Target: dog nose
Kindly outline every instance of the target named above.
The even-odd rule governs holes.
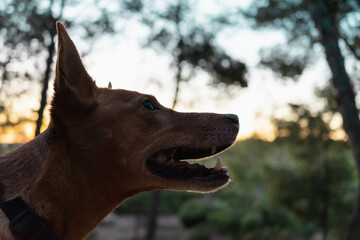
[[[239,119],[237,115],[233,114],[226,114],[227,119],[228,119],[235,125],[239,128]]]

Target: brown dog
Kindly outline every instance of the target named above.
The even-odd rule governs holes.
[[[130,91],[98,88],[85,70],[75,46],[61,23],[57,23],[58,39],[58,54],[56,67],[55,92],[51,105],[51,122],[47,130],[33,140],[14,151],[0,157],[0,185],[4,189],[2,199],[6,201],[19,197],[36,213],[57,239],[76,240],[85,238],[105,216],[126,199],[140,192],[161,189],[207,192],[214,191],[225,186],[230,181],[226,168],[221,168],[219,161],[216,167],[210,169],[198,164],[190,164],[182,159],[201,159],[217,154],[232,145],[236,138],[239,128],[237,116],[232,114],[224,115],[209,113],[179,113],[161,106],[154,97]],[[9,229],[9,220],[0,209],[0,240],[22,239],[14,236]]]

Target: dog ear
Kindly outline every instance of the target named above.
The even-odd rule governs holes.
[[[55,100],[56,105],[62,105],[66,108],[73,109],[78,111],[79,107],[88,109],[96,103],[95,96],[97,86],[87,72],[82,62],[79,54],[73,42],[69,36],[64,26],[60,22],[56,22],[56,26],[58,37],[58,49],[56,67],[56,74],[54,87],[55,93],[54,102]]]

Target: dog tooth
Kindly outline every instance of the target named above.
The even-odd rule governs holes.
[[[212,148],[212,153],[213,155],[216,151],[216,147],[214,145]]]
[[[217,162],[215,166],[214,165],[214,170],[219,171],[222,169],[222,160],[220,156],[217,157]]]

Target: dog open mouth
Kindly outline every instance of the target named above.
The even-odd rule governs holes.
[[[147,166],[152,173],[156,175],[164,178],[187,179],[196,178],[200,178],[204,180],[222,180],[227,181],[229,178],[227,167],[222,167],[222,160],[220,156],[217,156],[217,161],[216,165],[212,168],[208,168],[205,166],[198,163],[194,163],[192,164],[184,160],[199,160],[211,157],[221,152],[230,146],[224,146],[222,147],[213,147],[209,149],[194,149],[182,147],[165,150],[160,151],[151,156],[147,161]]]

